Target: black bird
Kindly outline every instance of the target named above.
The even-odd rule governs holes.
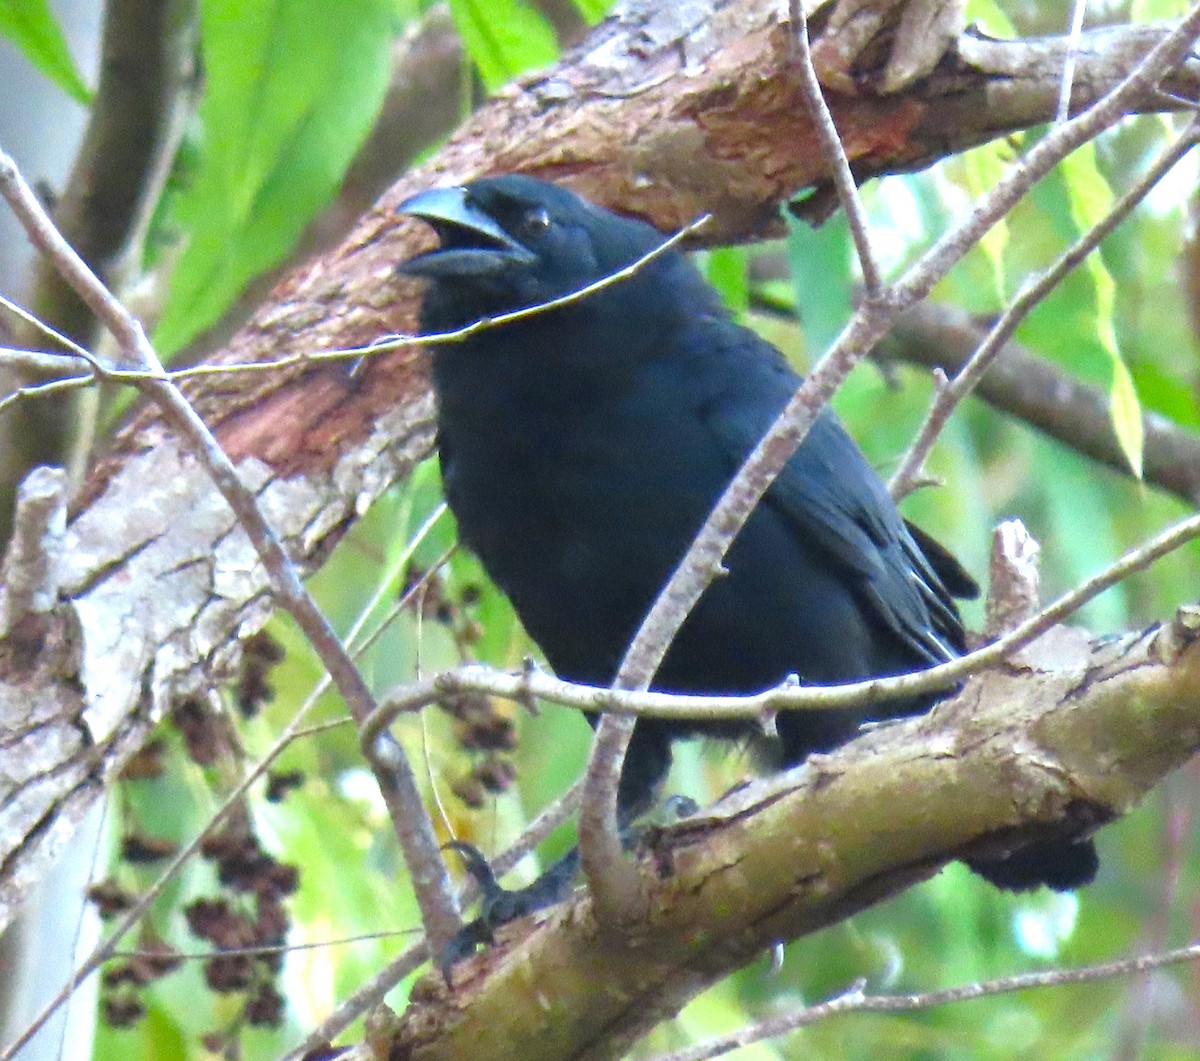
[[[433,346],[433,378],[439,400],[438,441],[446,494],[465,544],[475,552],[559,677],[608,685],[642,618],[728,482],[801,382],[774,347],[734,321],[685,255],[667,250],[630,276],[567,304],[481,330],[460,342]],[[796,675],[805,683],[833,683],[903,673],[951,659],[964,651],[964,632],[951,595],[973,596],[978,588],[946,550],[900,516],[882,482],[832,412],[825,411],[750,518],[726,556],[728,574],[713,583],[683,626],[653,684],[659,691],[748,694]],[[431,224],[441,245],[400,265],[406,275],[427,278],[420,327],[432,334],[552,300],[619,271],[663,243],[653,226],[597,207],[565,188],[515,174],[422,192],[398,208]],[[640,719],[631,742],[618,797],[623,821],[646,809],[668,767],[672,739],[697,734],[736,738],[750,733],[746,723],[697,724]],[[1098,865],[1091,841],[1044,841],[972,867],[1002,888],[1072,888],[1091,881]],[[852,739],[863,721],[922,713],[937,698],[919,698],[855,710],[783,712],[776,719],[782,763],[791,764]]]

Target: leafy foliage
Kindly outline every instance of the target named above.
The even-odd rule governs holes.
[[[386,90],[395,20],[391,0],[348,0],[335,9],[323,0],[291,0],[248,4],[230,0],[206,0],[201,5],[202,52],[207,77],[198,115],[202,127],[189,180],[173,204],[172,217],[187,242],[175,271],[154,340],[165,353],[173,352],[219,318],[250,279],[282,260],[318,209],[332,198],[353,155],[370,130]]]
[[[0,33],[11,40],[31,63],[79,103],[86,104],[91,100],[91,93],[84,82],[68,49],[65,38],[47,0],[0,0]]]
[[[557,49],[553,29],[536,8],[521,0],[450,0],[450,7],[464,43],[487,89],[493,91],[524,70],[546,65],[556,57]]]

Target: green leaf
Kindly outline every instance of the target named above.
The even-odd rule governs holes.
[[[1116,285],[1098,250],[1091,253],[1085,262],[1094,287],[1097,337],[1110,359],[1112,375],[1110,391],[1111,413],[1115,434],[1131,469],[1138,478],[1142,477],[1144,436],[1141,406],[1128,368],[1120,351],[1114,324]],[[1084,232],[1099,222],[1112,206],[1112,191],[1097,164],[1094,143],[1087,143],[1063,162],[1064,183],[1067,190],[1072,217],[1080,232]]]
[[[0,33],[12,40],[32,65],[52,80],[73,98],[84,105],[90,103],[91,93],[84,82],[71,56],[63,33],[50,8],[48,0],[0,0]]]
[[[1014,37],[1018,34],[1008,14],[996,0],[968,0],[966,7],[966,18],[970,24],[978,23],[991,34],[1002,37]]]
[[[1130,22],[1148,22],[1169,21],[1180,17],[1188,10],[1189,4],[1186,0],[1133,0],[1130,10]]]
[[[708,251],[706,265],[707,280],[717,289],[726,305],[737,313],[744,313],[749,307],[749,286],[748,282],[746,252],[743,248],[727,247]]]
[[[1113,375],[1110,392],[1111,414],[1118,441],[1136,477],[1141,479],[1143,475],[1144,429],[1141,405],[1129,369],[1123,360],[1118,356],[1112,362]]]
[[[1013,156],[1011,145],[1006,140],[996,140],[965,153],[961,158],[963,180],[972,199],[978,199],[998,184]],[[1010,226],[1007,218],[1002,218],[987,231],[980,241],[980,247],[991,266],[997,302],[1003,302],[1007,286],[1004,259],[1010,236]]]
[[[787,216],[789,231],[786,247],[799,314],[804,330],[806,348],[815,360],[831,343],[848,320],[851,312],[850,293],[852,285],[851,268],[851,248],[848,225],[843,214],[839,213],[816,230]]]
[[[386,89],[395,24],[392,0],[346,0],[333,18],[327,0],[204,0],[201,7],[202,48],[206,73],[205,94],[200,104],[203,138],[193,179],[174,204],[174,218],[189,240],[171,281],[166,306],[155,337],[163,352],[174,351],[220,317],[250,279],[284,259],[311,218],[332,199],[351,160],[372,127]]]
[[[521,0],[450,0],[450,8],[460,35],[488,90],[492,92],[523,71],[547,65],[557,57],[558,49],[553,29],[541,14]]]
[[[606,16],[613,6],[613,0],[573,0],[574,5],[590,25],[594,25]]]

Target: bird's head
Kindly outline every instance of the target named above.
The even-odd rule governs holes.
[[[589,202],[565,188],[523,175],[509,174],[422,192],[401,203],[396,212],[425,220],[437,233],[440,246],[401,263],[400,272],[432,281],[424,303],[423,325],[432,331],[453,328],[482,317],[538,305],[581,289],[636,261],[662,242],[663,236],[646,223],[612,213]]]

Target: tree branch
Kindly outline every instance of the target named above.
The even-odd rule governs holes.
[[[1007,340],[972,393],[998,410],[1018,418],[1073,449],[1128,476],[1128,463],[1113,433],[1108,397],[1104,390],[1078,380],[1059,367],[1045,361],[1022,344]],[[908,310],[871,355],[880,364],[908,363],[929,369],[941,368],[959,373],[990,331],[965,311],[945,304],[924,302]],[[1200,436],[1152,411],[1143,410],[1145,438],[1143,475],[1146,482],[1172,493],[1189,504],[1200,504]]]
[[[126,366],[145,370],[152,376],[140,386],[184,441],[232,511],[261,562],[279,603],[296,621],[329,672],[352,717],[362,723],[376,710],[373,696],[342,643],[305,588],[250,490],[239,479],[237,470],[177,388],[163,378],[163,368],[138,323],[108,291],[57,230],[8,156],[0,151],[0,196],[8,202],[35,247],[51,260],[60,273],[115,338]],[[400,745],[388,735],[373,743],[368,753],[402,848],[428,935],[436,948],[444,946],[460,927],[456,900],[410,765]],[[26,1029],[25,1040],[36,1028]],[[20,1048],[20,1040],[8,1052]]]
[[[672,1015],[700,991],[776,941],[796,939],[874,904],[935,873],[948,858],[989,856],[1031,840],[1085,832],[1129,810],[1156,783],[1200,748],[1200,618],[1187,608],[1163,628],[1118,642],[1096,641],[1062,627],[1008,668],[984,674],[924,717],[884,727],[833,753],[750,787],[657,836],[640,858],[651,912],[634,936],[598,935],[590,896],[506,930],[504,946],[479,960],[476,976],[459,979],[452,997],[433,975],[414,990],[412,1003],[391,1043],[394,1056],[420,1056],[427,1061],[464,1056],[471,1043],[488,1042],[491,1061],[617,1057],[654,1024]],[[529,1005],[555,1017],[553,1021],[529,1021]]]

